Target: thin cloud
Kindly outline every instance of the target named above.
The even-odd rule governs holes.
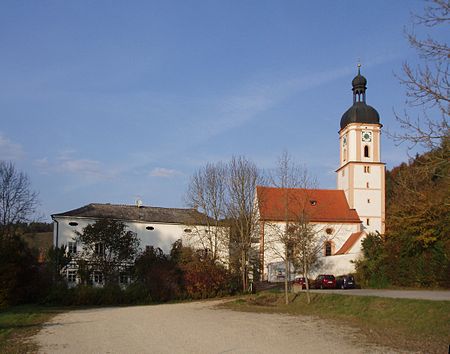
[[[84,178],[90,180],[102,180],[111,178],[114,174],[114,172],[108,169],[100,162],[95,160],[83,158],[75,158],[71,156],[76,152],[72,151],[62,151],[53,161],[47,157],[36,159],[33,164],[41,173],[46,174],[56,173],[63,174],[67,174]]]
[[[13,142],[2,134],[1,132],[0,134],[0,160],[18,160],[22,158],[24,154],[23,149],[21,145]]]
[[[169,169],[160,167],[156,167],[158,168],[154,168],[150,173],[150,176],[155,177],[160,177],[167,178],[175,176],[180,174],[180,172],[173,169]]]
[[[261,80],[256,80],[244,84],[235,92],[218,99],[214,107],[209,107],[211,113],[212,111],[215,119],[211,119],[211,115],[203,117],[204,122],[199,125],[205,127],[205,129],[195,132],[201,138],[208,139],[249,122],[258,115],[276,106],[294,95],[326,84],[335,80],[354,74],[357,67],[348,65],[346,66],[312,73],[298,77],[281,80],[275,80],[268,78]],[[364,64],[364,67],[373,67],[395,59],[398,55],[392,54],[377,57],[372,59]]]
[[[63,160],[59,166],[60,170],[65,173],[74,173],[91,177],[101,178],[105,176],[104,170],[102,168],[100,162],[92,160],[86,159],[66,159],[68,160]]]

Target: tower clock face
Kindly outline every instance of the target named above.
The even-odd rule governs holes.
[[[362,141],[365,142],[371,142],[372,140],[372,132],[370,131],[363,131],[362,134]]]

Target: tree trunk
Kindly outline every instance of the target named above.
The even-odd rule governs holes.
[[[308,267],[307,266],[305,262],[304,271],[304,275],[305,279],[306,287],[307,303],[310,304],[311,300],[310,296],[309,281]]]
[[[284,282],[285,298],[285,303],[286,305],[289,304],[288,289],[288,264],[289,262],[286,256],[285,258],[285,278]]]
[[[246,252],[242,251],[241,256],[241,261],[242,277],[243,293],[247,292],[247,285],[246,268],[246,260],[245,253]]]

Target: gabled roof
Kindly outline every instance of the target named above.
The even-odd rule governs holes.
[[[51,215],[53,217],[82,217],[98,219],[105,218],[110,218],[120,220],[156,222],[182,224],[204,224],[206,220],[207,216],[194,209],[168,208],[146,206],[126,205],[102,204],[96,203],[92,203],[79,208],[65,212]]]
[[[360,232],[352,233],[350,236],[342,246],[335,254],[336,255],[340,255],[348,253],[350,250],[360,238],[362,236],[363,232],[363,231]]]
[[[257,194],[260,216],[263,221],[295,221],[303,217],[310,222],[358,223],[362,222],[361,221],[355,209],[350,209],[345,194],[342,190],[307,189],[295,188],[278,188],[257,186]]]

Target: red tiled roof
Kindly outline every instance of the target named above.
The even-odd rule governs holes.
[[[340,255],[348,253],[348,252],[360,238],[363,233],[362,231],[360,232],[352,233],[350,236],[342,246],[335,254],[336,255]]]
[[[292,221],[304,217],[311,222],[326,222],[361,223],[360,219],[355,209],[350,209],[345,195],[342,190],[301,189],[299,188],[278,188],[257,186],[257,195],[261,220],[270,221],[283,221],[287,220]]]

